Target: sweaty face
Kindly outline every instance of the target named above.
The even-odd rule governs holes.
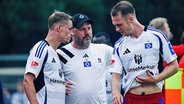
[[[133,30],[133,27],[131,22],[130,21],[128,16],[124,17],[120,14],[119,14],[115,16],[111,16],[112,22],[115,27],[116,31],[121,33],[122,35],[126,36],[130,35]]]
[[[73,31],[73,36],[74,34],[73,38],[74,44],[75,44],[79,47],[82,48],[86,48],[90,45],[92,37],[92,28],[91,24],[90,24],[87,22],[83,23],[83,25],[79,28],[77,29],[76,27]]]

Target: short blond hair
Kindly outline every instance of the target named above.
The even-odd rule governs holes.
[[[54,28],[53,27],[56,23],[60,23],[64,25],[70,20],[72,20],[72,17],[69,15],[63,12],[56,10],[50,15],[50,16],[48,20],[48,28],[50,29]]]
[[[164,29],[164,24],[167,23],[167,19],[163,17],[159,17],[152,19],[149,24],[149,26],[153,27],[157,29],[162,30]]]

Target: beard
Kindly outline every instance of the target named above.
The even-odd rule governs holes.
[[[82,38],[84,39],[78,38],[76,38],[75,41],[79,46],[84,47],[88,47],[90,45],[91,41],[91,37],[90,36],[90,40],[85,40],[86,37]]]

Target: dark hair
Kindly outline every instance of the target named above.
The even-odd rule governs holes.
[[[111,44],[111,40],[110,35],[106,32],[99,32],[95,34],[93,40],[94,43],[102,43],[110,45]],[[103,37],[105,38],[102,38]]]
[[[133,6],[130,2],[126,1],[121,1],[117,3],[111,10],[111,13],[110,11],[111,16],[117,16],[120,12],[122,16],[128,16],[126,15],[131,14],[135,15],[135,10]]]
[[[63,12],[62,12],[55,10],[49,18],[48,21],[48,28],[51,29],[53,28],[56,23],[66,24],[69,20],[72,20],[72,17],[69,15]]]

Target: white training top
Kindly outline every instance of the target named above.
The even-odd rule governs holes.
[[[146,70],[150,70],[150,71],[153,75],[154,76],[158,75],[163,69],[163,61],[166,61],[166,63],[171,63],[174,59],[178,58],[173,50],[171,45],[169,41],[165,35],[161,31],[154,29],[150,27],[145,27],[144,31],[141,34],[138,38],[133,38],[129,36],[123,37],[118,40],[115,45],[113,54],[112,59],[112,65],[109,72],[113,72],[117,73],[122,74],[122,87],[124,91],[124,96],[131,88],[139,86],[140,84],[135,80],[136,76],[143,75],[141,76],[146,76]],[[162,91],[163,83],[163,81],[160,82],[156,84]]]
[[[36,78],[34,81],[35,88],[37,97],[39,104],[65,104],[65,85],[63,84],[64,80],[64,77],[59,58],[55,50],[44,40],[37,43],[30,52],[27,62],[25,74],[29,72],[34,74]]]
[[[88,49],[77,49],[72,47],[71,43],[56,51],[61,55],[59,55],[60,59],[63,64],[64,75],[66,80],[71,82],[72,84],[70,93],[66,98],[66,104],[107,104],[106,87],[105,81],[107,68],[109,67],[113,50],[113,48],[107,45],[103,44],[95,44],[91,43]]]

